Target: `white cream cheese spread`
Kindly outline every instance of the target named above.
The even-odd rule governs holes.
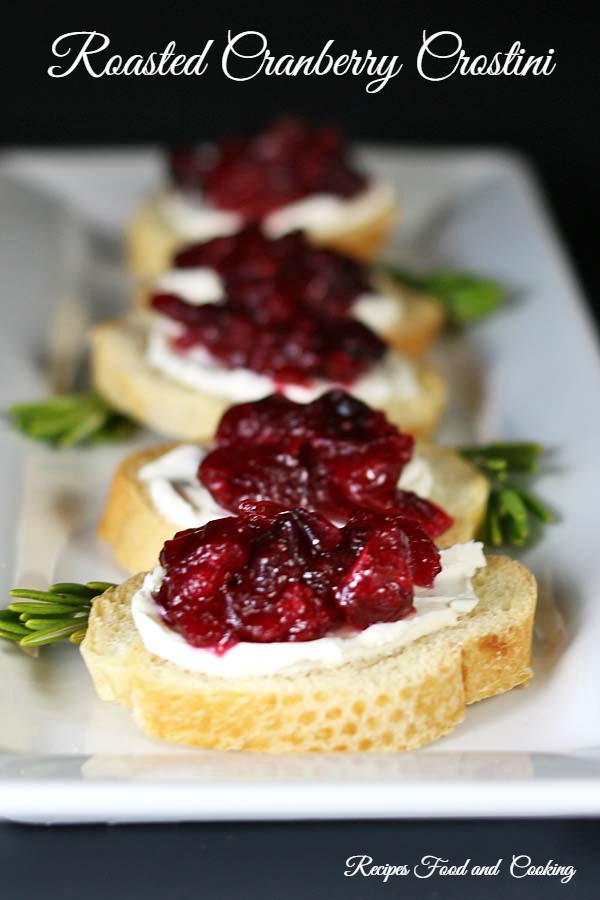
[[[282,206],[265,217],[263,224],[266,233],[273,238],[297,229],[306,230],[316,236],[325,238],[340,232],[357,229],[373,221],[393,208],[394,196],[390,188],[382,184],[373,184],[351,197],[344,197],[328,194],[314,194],[292,203]],[[242,216],[235,212],[220,210],[203,201],[201,197],[189,195],[173,189],[161,195],[157,199],[158,212],[173,231],[186,240],[193,241],[207,240],[219,236],[232,234],[243,226]]]
[[[173,231],[185,241],[192,242],[209,240],[215,237],[232,234],[239,230],[243,224],[242,218],[238,213],[220,210],[204,202],[196,195],[191,197],[180,191],[172,190],[160,195],[157,199],[157,209],[159,214]]]
[[[258,643],[240,642],[221,655],[209,650],[191,646],[176,632],[166,625],[153,598],[164,577],[164,570],[159,565],[147,575],[142,586],[134,595],[131,602],[132,615],[141,640],[149,652],[184,669],[225,678],[241,678],[276,674],[293,674],[355,663],[376,653],[382,655],[391,655],[401,648],[423,636],[456,624],[461,616],[472,611],[478,602],[471,580],[477,571],[487,565],[481,543],[472,541],[440,551],[442,568],[431,589],[416,588],[414,594],[415,611],[398,622],[374,624],[359,632],[343,629],[319,639],[303,642]]]
[[[172,294],[193,305],[202,305],[219,301],[224,297],[224,287],[223,282],[217,271],[208,267],[195,267],[169,270],[163,274],[154,282],[153,293],[165,293]]]

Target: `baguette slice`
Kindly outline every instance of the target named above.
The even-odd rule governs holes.
[[[138,473],[143,466],[174,448],[175,444],[163,445],[129,454],[116,469],[98,528],[98,536],[109,543],[119,564],[126,570],[132,573],[152,568],[156,564],[161,547],[181,528],[158,513],[153,504],[147,484],[139,478]],[[453,526],[436,540],[440,547],[447,547],[473,539],[477,533],[484,516],[489,490],[488,481],[477,469],[451,450],[427,444],[417,445],[416,454],[431,464],[434,480],[434,486],[431,499],[445,509],[454,519]]]
[[[153,195],[141,203],[130,222],[126,234],[126,255],[131,269],[136,277],[144,282],[154,279],[168,268],[174,254],[191,242],[175,231],[161,212],[160,195]],[[308,236],[315,243],[331,247],[361,260],[370,261],[376,258],[389,235],[397,216],[397,209],[393,203],[371,221],[356,227],[325,235],[314,231],[308,231]]]
[[[92,376],[94,385],[113,407],[133,419],[166,436],[187,440],[207,441],[212,437],[222,415],[231,404],[231,399],[221,395],[193,390],[172,380],[149,366],[144,358],[149,318],[143,314],[134,314],[125,318],[106,322],[96,327],[92,333]],[[446,390],[444,381],[432,368],[419,366],[418,371],[422,392],[411,398],[394,398],[382,408],[392,422],[404,430],[419,436],[428,436],[437,425],[445,407]]]
[[[537,589],[534,578],[522,565],[505,557],[489,557],[487,568],[479,572],[474,581],[479,598],[478,606],[455,626],[430,634],[386,657],[379,649],[364,661],[302,675],[226,679],[187,671],[148,653],[140,639],[130,612],[130,600],[145,576],[139,574],[95,600],[82,653],[100,698],[131,707],[136,721],[148,735],[175,743],[222,750],[289,751],[397,751],[417,748],[446,734],[464,719],[466,705],[508,690],[531,679],[531,641]]]
[[[416,358],[426,353],[436,340],[446,320],[446,315],[442,304],[431,296],[400,287],[388,278],[376,277],[375,284],[383,293],[397,297],[400,314],[395,322],[385,328],[371,327],[391,347],[408,356]],[[143,309],[148,306],[153,291],[148,287],[140,287],[134,292],[133,299],[135,307]]]

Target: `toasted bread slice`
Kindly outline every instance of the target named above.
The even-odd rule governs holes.
[[[229,398],[217,394],[195,390],[174,381],[149,366],[144,355],[148,329],[148,318],[143,314],[135,314],[119,320],[110,321],[98,326],[92,331],[92,375],[94,385],[113,407],[159,433],[179,439],[205,441],[211,438],[222,415],[231,402]],[[420,364],[417,369],[421,392],[409,398],[394,397],[382,408],[392,422],[404,430],[419,436],[428,436],[436,427],[445,407],[446,391],[444,380],[432,369]]]
[[[185,670],[147,652],[139,636],[130,611],[131,596],[141,587],[144,575],[138,575],[95,599],[82,652],[100,698],[131,707],[137,723],[151,736],[176,743],[224,750],[241,749],[270,752],[327,751],[397,751],[417,748],[450,732],[464,718],[466,705],[525,683],[531,678],[531,641],[537,589],[534,578],[522,565],[505,557],[489,557],[487,568],[477,573],[474,582],[479,599],[478,605],[455,625],[419,639],[388,656],[379,648],[362,661],[294,676],[281,674],[235,679],[208,676]]]
[[[143,466],[168,452],[175,444],[165,444],[128,455],[116,469],[98,528],[98,536],[109,543],[119,564],[132,573],[151,568],[156,564],[161,546],[181,528],[164,517],[155,508],[146,482],[139,478],[139,471]],[[430,463],[434,479],[432,500],[444,508],[455,519],[452,527],[437,539],[437,544],[443,548],[475,538],[484,516],[489,490],[488,480],[475,468],[450,449],[424,444],[417,447],[417,454]]]
[[[130,222],[126,234],[126,254],[131,268],[136,277],[144,283],[154,279],[168,268],[174,254],[191,242],[175,231],[161,212],[160,197],[156,195],[149,197],[141,203]],[[390,206],[379,212],[376,218],[360,226],[325,235],[309,231],[308,236],[315,243],[331,247],[361,260],[371,261],[376,258],[391,232],[397,213],[396,206],[390,202]]]

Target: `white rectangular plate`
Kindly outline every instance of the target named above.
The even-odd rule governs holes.
[[[10,645],[0,646],[0,815],[26,821],[141,821],[339,817],[472,816],[600,814],[600,600],[599,355],[594,332],[568,261],[526,164],[504,151],[365,149],[366,163],[397,187],[405,217],[389,257],[415,266],[447,264],[488,274],[508,284],[511,296],[502,312],[461,336],[446,340],[437,355],[455,394],[443,435],[446,440],[536,438],[552,449],[550,464],[536,486],[560,514],[560,520],[524,558],[541,583],[532,686],[473,706],[454,734],[424,750],[407,754],[270,756],[177,749],[143,737],[126,711],[97,701],[77,650],[71,646],[46,648],[36,661]],[[139,198],[161,178],[159,155],[151,151],[8,153],[0,162],[0,259],[2,304],[0,405],[36,396],[46,388],[40,355],[49,335],[64,333],[64,306],[75,291],[91,300],[83,313],[94,319],[127,306],[127,281],[117,249],[124,223]],[[123,575],[94,537],[94,528],[114,465],[129,447],[55,453],[26,443],[5,427],[0,433],[0,598],[16,583],[42,586],[50,580],[119,580]]]

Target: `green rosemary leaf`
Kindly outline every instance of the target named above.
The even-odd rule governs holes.
[[[498,283],[461,272],[441,271],[432,275],[427,281],[426,289],[435,297],[443,302],[450,319],[455,324],[461,326],[469,325],[478,321],[496,310],[502,301],[503,291]]]
[[[6,631],[0,626],[0,639],[6,640],[19,643],[22,639],[21,635]]]
[[[505,459],[495,458],[485,458],[481,460],[481,464],[485,469],[498,475],[505,475],[507,468],[507,463]]]
[[[95,596],[94,589],[87,585],[67,582],[53,584],[48,590],[49,595],[59,594],[69,596],[75,598],[80,597],[83,599],[91,599]]]
[[[74,632],[70,635],[69,639],[71,643],[78,644],[82,642],[85,637],[87,631],[87,627]]]
[[[490,494],[482,531],[482,538],[488,545],[499,546],[503,543],[510,543],[523,547],[531,537],[530,520],[532,516],[545,523],[551,522],[554,518],[545,505],[521,486],[520,481],[537,470],[543,447],[535,442],[495,442],[484,446],[466,446],[458,450],[462,455],[481,470],[490,483]]]
[[[9,592],[11,597],[18,600],[23,599],[33,603],[48,604],[54,605],[59,604],[71,607],[79,605],[84,602],[90,602],[94,595],[86,597],[71,595],[50,591],[47,592],[27,589],[14,589]]]
[[[21,647],[32,647],[39,646],[60,641],[81,629],[80,623],[71,623],[60,627],[38,632],[29,633],[20,642]]]
[[[526,543],[529,536],[529,531],[527,521],[520,521],[513,518],[507,518],[505,525],[506,538],[505,543],[511,543],[517,546],[525,546]]]
[[[53,411],[59,412],[76,408],[81,405],[82,394],[74,393],[70,394],[62,394],[54,396],[49,400],[36,403],[33,402],[13,404],[10,408],[11,415],[16,415],[25,417],[30,416],[35,416]]]
[[[31,615],[41,615],[72,613],[75,607],[64,604],[54,604],[38,601],[19,601],[9,604],[9,609],[15,612],[22,613],[27,613]]]
[[[497,454],[504,456],[516,452],[524,452],[536,455],[541,455],[544,450],[543,446],[537,442],[525,441],[519,442],[492,442],[480,448],[480,452]]]
[[[13,589],[10,593],[13,601],[6,610],[0,610],[0,638],[18,642],[22,648],[28,652],[33,648],[66,639],[79,644],[85,636],[90,611],[93,599],[108,589],[115,587],[115,583],[96,581],[83,584],[68,582],[61,582],[54,584],[46,591],[25,588]]]
[[[130,435],[135,429],[135,425],[108,405],[101,396],[94,391],[83,393],[64,395],[49,398],[46,402],[26,404],[16,404],[9,408],[8,413],[17,428],[29,438],[46,442],[57,447],[70,447],[82,444],[93,444],[113,440],[120,440]]]
[[[55,595],[51,590],[47,591],[42,591],[34,589],[22,588],[18,588],[16,589],[11,589],[9,593],[11,597],[52,602],[56,602],[57,599]]]
[[[71,612],[66,613],[49,611],[45,610],[43,606],[41,606],[34,611],[30,610],[20,613],[19,618],[19,622],[29,622],[33,619],[38,619],[46,621],[53,619],[73,619],[77,616],[89,615],[91,606],[75,606],[71,607]]]
[[[489,542],[494,546],[500,546],[504,541],[502,528],[499,509],[498,496],[496,492],[491,492],[488,508],[488,524]]]
[[[2,627],[2,622],[5,621],[14,622],[19,620],[19,615],[8,609],[0,609],[0,627]]]
[[[501,515],[506,515],[518,522],[526,522],[527,516],[527,509],[516,489],[508,486],[502,489],[499,493],[499,506]]]
[[[521,487],[519,491],[521,499],[529,511],[539,520],[547,524],[554,522],[554,517],[551,511],[540,501],[530,493]]]
[[[66,448],[82,443],[90,439],[92,435],[99,433],[106,424],[109,414],[108,410],[97,410],[90,413],[79,421],[75,421],[69,429],[65,429],[58,441],[59,446]]]
[[[75,613],[70,615],[56,618],[48,617],[49,618],[35,616],[27,619],[25,625],[27,629],[37,631],[52,629],[65,625],[76,623],[81,627],[87,623],[88,617],[88,611]]]
[[[112,416],[101,430],[91,435],[88,442],[92,445],[99,445],[111,442],[119,442],[127,439],[137,430],[137,426],[132,421],[128,420],[121,416]]]
[[[474,323],[496,310],[502,301],[504,292],[502,288],[497,282],[466,273],[448,270],[441,270],[427,275],[414,273],[391,266],[383,265],[381,270],[390,277],[411,289],[431,294],[443,304],[449,319],[455,325],[464,326]]]
[[[98,581],[100,582],[88,582],[86,587],[93,591],[95,591],[94,596],[98,596],[99,594],[104,592],[112,588],[116,587],[116,583],[104,582]]]
[[[28,635],[29,633],[26,627],[22,623],[15,621],[3,620],[0,625],[0,629],[4,632],[24,636]]]

